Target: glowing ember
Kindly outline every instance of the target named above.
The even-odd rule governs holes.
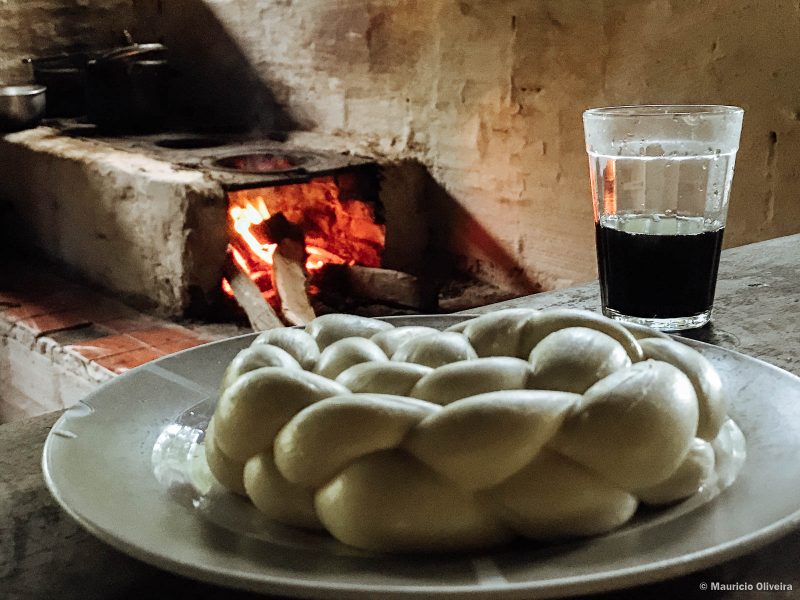
[[[232,234],[229,249],[238,265],[258,286],[265,298],[273,303],[280,302],[273,288],[272,275],[273,256],[283,236],[302,233],[305,251],[305,269],[310,272],[321,268],[328,263],[371,266],[380,266],[380,257],[385,241],[385,226],[376,223],[373,208],[366,202],[356,199],[341,199],[336,180],[332,177],[322,177],[307,183],[233,192],[229,193],[229,215]],[[227,281],[223,279],[222,288],[227,295],[233,296],[233,290]]]

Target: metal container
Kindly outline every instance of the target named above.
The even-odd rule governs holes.
[[[36,126],[43,117],[45,110],[45,86],[33,84],[34,85],[20,85],[0,86],[0,132],[12,132]]]
[[[106,52],[105,51],[79,51],[35,58],[24,58],[23,62],[31,65],[33,73],[33,82],[47,87],[47,102],[45,118],[64,118],[77,117],[86,115],[86,63]]]
[[[88,62],[86,66],[87,104],[88,120],[107,132],[126,133],[135,132],[140,133],[160,130],[165,120],[170,70],[165,55],[166,48],[160,44],[136,44],[116,49]]]

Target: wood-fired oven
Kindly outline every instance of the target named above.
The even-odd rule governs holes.
[[[286,323],[299,322],[307,304],[315,311],[354,309],[347,301],[373,288],[373,301],[415,311],[435,309],[435,294],[430,282],[429,225],[425,208],[425,173],[412,164],[383,164],[346,153],[300,147],[286,140],[244,138],[231,135],[159,134],[109,137],[75,121],[57,121],[48,126],[8,136],[0,145],[0,188],[5,236],[26,247],[36,249],[79,277],[166,316],[206,316],[230,311],[236,273],[245,274]]]

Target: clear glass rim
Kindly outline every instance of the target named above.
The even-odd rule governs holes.
[[[729,105],[715,105],[703,104],[699,105],[681,104],[668,104],[662,105],[652,104],[650,105],[631,105],[600,107],[585,110],[583,114],[588,118],[596,117],[633,118],[659,116],[686,116],[691,115],[723,116],[745,112],[741,107]]]

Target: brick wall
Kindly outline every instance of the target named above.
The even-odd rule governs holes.
[[[721,103],[741,105],[747,110],[726,243],[735,245],[800,231],[800,210],[794,191],[800,181],[800,11],[796,3],[735,0],[296,0],[232,1],[136,0],[141,26],[158,32],[200,79],[205,71],[214,77],[190,90],[221,89],[219,100],[241,115],[245,109],[259,112],[262,125],[292,121],[301,129],[334,136],[341,145],[376,155],[419,160],[431,171],[437,185],[429,200],[456,243],[488,277],[522,289],[538,281],[551,288],[594,277],[594,241],[580,112],[587,107],[631,103]],[[237,81],[259,81],[269,92],[253,87],[262,100],[236,108]],[[288,117],[277,112],[274,105],[287,107]],[[250,62],[247,74],[238,59]]]
[[[580,111],[591,106],[634,103],[722,103],[743,105],[746,115],[726,239],[730,246],[800,231],[800,205],[794,200],[800,177],[800,9],[796,3],[737,0],[442,0],[113,0],[72,2],[0,0],[0,80],[20,76],[19,57],[74,41],[111,42],[129,22],[138,39],[165,41],[182,73],[182,112],[199,122],[303,130],[318,144],[390,159],[411,159],[423,164],[433,177],[427,198],[428,210],[442,228],[432,237],[461,250],[475,269],[499,283],[519,289],[558,287],[593,277],[595,271],[593,234]]]
[[[0,0],[0,83],[9,84],[27,82],[32,78],[30,67],[21,63],[21,58],[43,56],[67,50],[78,44],[90,48],[103,48],[124,42],[123,29],[133,29],[134,23],[133,4],[131,0]]]

